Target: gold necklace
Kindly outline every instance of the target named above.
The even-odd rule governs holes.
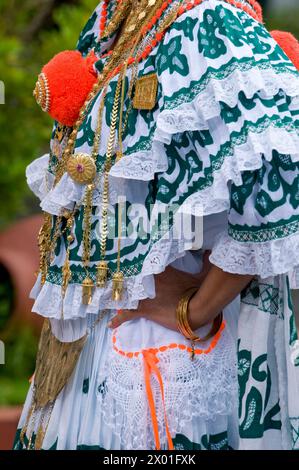
[[[106,287],[108,276],[108,263],[106,260],[106,253],[108,234],[108,218],[109,196],[109,174],[112,164],[113,155],[116,155],[116,160],[122,159],[122,136],[128,122],[129,115],[132,104],[127,111],[124,124],[123,123],[123,116],[125,95],[126,73],[128,66],[128,59],[123,61],[122,70],[119,74],[112,111],[109,137],[108,142],[104,175],[103,190],[100,245],[101,259],[97,266],[97,278],[96,283],[97,287],[102,288]],[[117,269],[112,278],[112,298],[115,302],[121,300],[124,286],[124,275],[121,269],[121,245],[122,223],[122,213],[118,206],[118,242]],[[137,15],[138,22],[136,23],[135,15],[127,19],[127,26],[130,34],[137,26],[137,30],[144,21],[148,21],[148,15],[153,13],[151,9],[146,13],[144,10],[144,2],[141,2],[142,14]],[[92,294],[93,282],[88,276],[83,283],[83,297],[84,303],[90,303]],[[139,32],[135,38],[132,47],[127,54],[128,58],[134,52],[140,41],[141,33]],[[133,70],[133,79],[130,84],[129,91],[129,96],[132,96],[135,81],[137,77],[138,64]],[[115,152],[115,143],[118,112],[119,114],[118,143],[118,150]],[[156,2],[159,6],[159,0],[146,0],[146,4],[157,7]],[[118,47],[123,44],[126,33],[118,40]],[[87,230],[89,222],[87,220],[85,225]],[[171,16],[173,19],[173,11]]]
[[[97,286],[101,288],[106,287],[108,272],[108,264],[105,259],[108,234],[108,218],[109,196],[109,173],[112,165],[112,161],[114,154],[114,150],[116,133],[116,129],[118,114],[121,90],[122,79],[122,75],[120,74],[117,84],[113,106],[111,117],[110,133],[108,141],[105,166],[103,178],[103,188],[102,209],[100,245],[101,256],[101,260],[97,268]]]
[[[96,97],[100,90],[106,87],[110,80],[111,74],[116,67],[120,67],[119,80],[114,102],[114,106],[107,151],[107,158],[105,166],[103,188],[102,230],[100,243],[101,249],[101,260],[97,267],[97,278],[96,283],[98,287],[104,287],[107,281],[108,271],[108,265],[105,259],[107,242],[108,226],[109,180],[108,174],[112,165],[112,160],[115,153],[118,161],[122,156],[122,134],[127,124],[130,111],[132,105],[128,108],[124,124],[122,124],[124,97],[125,73],[127,69],[130,53],[136,49],[142,37],[142,27],[155,13],[162,4],[164,0],[141,0],[135,10],[134,14],[128,15],[125,21],[123,30],[116,44],[110,59],[99,76],[97,84],[93,88],[80,112],[79,117],[70,135],[57,169],[55,184],[56,185],[66,170],[77,183],[87,184],[85,196],[83,247],[83,264],[86,271],[86,277],[83,283],[83,294],[82,299],[84,304],[90,304],[92,298],[93,282],[89,275],[88,269],[90,261],[90,243],[92,208],[92,198],[95,186],[96,168],[96,161],[102,125],[101,121],[104,107],[104,100],[99,113],[98,126],[95,137],[92,155],[78,153],[74,153],[75,142],[80,128],[85,120]],[[119,233],[117,271],[113,277],[113,298],[121,298],[123,279],[123,274],[120,270],[120,235]],[[63,291],[65,292],[71,276],[69,262],[69,248],[68,246],[65,264],[63,271]],[[116,134],[116,126],[119,107],[120,109],[119,136],[119,149],[114,153],[114,146]],[[129,94],[131,97],[138,70],[134,68],[133,78],[129,88]],[[171,21],[174,17],[172,12]]]
[[[108,218],[109,196],[109,173],[112,165],[112,161],[114,154],[117,120],[120,107],[119,126],[119,151],[117,152],[117,160],[122,156],[122,134],[123,130],[122,125],[123,110],[125,94],[125,84],[126,72],[128,64],[124,62],[123,72],[119,74],[111,117],[110,132],[107,148],[104,174],[103,179],[103,190],[100,245],[101,259],[97,267],[97,276],[96,283],[97,287],[102,288],[106,287],[108,276],[108,264],[106,260],[106,253],[108,234]],[[94,189],[94,185],[88,183],[85,204],[84,229],[83,241],[84,253],[83,261],[86,271],[90,258],[90,233],[91,213],[92,209],[91,202],[91,195]],[[113,281],[112,296],[113,300],[120,300],[123,292],[123,284],[124,276],[120,269],[120,243],[121,237],[119,233],[118,240],[118,252],[117,271],[113,276],[112,283]],[[94,286],[92,281],[87,272],[87,276],[83,283],[83,304],[90,304],[92,299],[92,290]],[[141,34],[139,32],[134,42],[133,49],[135,49]],[[99,128],[95,135],[98,136],[102,128]],[[132,51],[132,49],[125,54],[129,57]],[[118,46],[123,43],[123,38],[122,36]],[[142,14],[140,21],[145,18]],[[77,159],[78,154],[73,157]],[[101,115],[104,110],[100,110]],[[136,24],[134,19],[134,28]],[[119,222],[121,226],[121,218]],[[132,28],[129,28],[130,33]],[[86,156],[86,159],[91,157]]]
[[[114,12],[110,21],[106,26],[103,32],[102,31],[101,39],[106,39],[104,38],[110,37],[117,31],[118,31],[125,18],[127,18],[131,10],[133,4],[133,0],[124,0],[126,1],[116,2],[119,4],[117,4]]]
[[[95,168],[89,154],[73,153],[76,140],[79,130],[88,114],[95,98],[101,89],[109,82],[111,74],[117,67],[127,59],[132,46],[136,41],[136,37],[140,40],[142,36],[140,32],[144,24],[147,23],[148,18],[153,16],[158,8],[162,5],[163,0],[142,0],[138,9],[128,16],[125,26],[102,73],[99,74],[98,81],[89,94],[80,112],[77,120],[70,135],[57,169],[55,181],[55,186],[59,181],[66,170],[70,169],[72,177],[81,184],[88,184],[92,179],[92,177],[95,173]]]
[[[84,203],[83,230],[83,258],[82,256],[83,263],[86,273],[86,277],[83,282],[82,287],[82,303],[85,305],[89,305],[92,300],[92,293],[94,286],[94,284],[89,274],[88,270],[90,262],[91,242],[91,232],[93,201],[93,195],[95,187],[95,182],[93,181],[87,185],[86,190]],[[99,149],[102,130],[102,120],[107,89],[105,88],[102,95],[99,107],[97,124],[94,141],[92,155],[91,157],[94,162],[95,167],[96,165],[96,160]]]

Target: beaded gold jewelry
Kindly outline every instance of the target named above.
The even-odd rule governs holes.
[[[96,173],[96,165],[94,159],[90,156],[86,154],[82,153],[78,153],[69,158],[67,165],[67,170],[72,179],[78,183],[83,185],[91,182],[94,180]]]
[[[72,275],[70,267],[70,247],[74,240],[74,236],[72,232],[72,230],[74,223],[74,213],[71,213],[67,219],[66,229],[67,241],[67,246],[65,262],[62,269],[62,296],[64,299],[66,292],[67,288]],[[63,302],[62,304],[62,319],[63,317]]]
[[[38,78],[35,88],[33,92],[33,95],[43,111],[45,112],[49,112],[50,108],[51,98],[49,85],[47,77],[44,73],[41,73]]]
[[[88,271],[90,256],[90,240],[92,204],[92,198],[96,174],[96,161],[101,133],[105,94],[107,90],[106,86],[113,76],[118,72],[122,78],[123,86],[119,85],[115,99],[114,117],[111,128],[111,135],[104,172],[103,181],[103,188],[102,231],[100,243],[101,249],[101,259],[97,267],[97,274],[96,283],[97,287],[105,287],[108,276],[108,265],[105,259],[107,242],[108,226],[109,180],[108,174],[112,165],[112,159],[115,154],[117,162],[122,156],[122,135],[127,125],[129,116],[133,106],[132,101],[133,90],[137,79],[138,64],[142,57],[142,53],[137,48],[146,32],[143,25],[148,25],[151,20],[153,26],[158,18],[160,18],[166,8],[173,1],[153,0],[141,0],[134,14],[124,20],[124,26],[120,36],[103,71],[98,77],[98,81],[94,86],[80,112],[79,118],[68,136],[67,143],[59,160],[55,178],[54,186],[58,183],[65,171],[79,184],[87,184],[84,211],[83,262],[86,272],[86,278],[83,282],[83,291],[82,299],[84,303],[90,303],[92,298],[92,292],[94,285]],[[103,98],[99,110],[98,123],[96,131],[92,155],[78,153],[73,154],[78,132],[94,101],[101,89],[103,89]],[[41,253],[41,269],[43,282],[45,282],[47,271],[58,236],[61,235],[60,227],[63,217],[57,217],[54,230],[50,222],[43,230],[43,239],[40,239]],[[120,269],[120,238],[118,244],[118,253],[117,270],[113,278],[113,297],[120,299],[122,292],[123,276]],[[127,67],[134,65],[128,94],[131,101],[123,123],[123,109],[125,89],[125,76]],[[62,289],[64,294],[71,278],[69,260],[69,246],[68,248],[63,273],[63,284]],[[162,21],[157,34],[163,34],[163,28],[167,27],[175,19],[180,3]],[[118,149],[114,152],[117,116],[120,109],[119,124]],[[137,61],[133,58],[132,54],[136,54]],[[146,50],[149,51],[149,46],[145,45]],[[137,34],[132,34],[133,29]]]
[[[43,285],[46,281],[47,274],[48,270],[49,260],[49,254],[51,243],[52,216],[48,213],[44,213],[44,222],[39,232],[38,238],[39,256],[39,271],[41,275],[41,284]]]

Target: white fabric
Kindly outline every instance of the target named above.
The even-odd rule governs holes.
[[[263,279],[271,276],[289,272],[294,266],[298,264],[299,242],[299,233],[283,238],[264,243],[260,242],[253,243],[247,242],[237,242],[224,231],[219,237],[210,258],[211,262],[223,270],[230,273],[259,275]]]

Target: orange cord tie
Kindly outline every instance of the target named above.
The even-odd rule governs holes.
[[[162,401],[164,409],[164,413],[166,433],[167,437],[169,450],[174,450],[173,442],[170,434],[167,417],[165,405],[165,401],[163,380],[159,369],[157,366],[159,360],[155,354],[146,350],[142,352],[144,359],[144,365],[145,381],[146,389],[151,415],[153,426],[154,435],[156,444],[156,450],[161,450],[159,434],[158,421],[155,406],[152,388],[151,387],[151,375],[153,372],[156,376],[160,386]]]

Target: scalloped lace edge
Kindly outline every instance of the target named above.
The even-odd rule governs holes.
[[[210,259],[211,263],[219,267],[224,271],[237,274],[257,275],[264,279],[273,276],[287,273],[298,266],[299,238],[299,232],[298,232],[287,237],[267,242],[239,242],[230,237],[227,232],[222,232],[216,241]]]

